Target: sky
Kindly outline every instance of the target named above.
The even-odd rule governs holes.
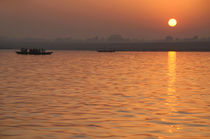
[[[180,38],[191,37],[197,35],[201,37],[210,37],[210,0],[0,0],[0,36],[9,37],[33,37],[54,38],[61,37],[84,38],[97,36],[106,37],[112,34],[120,34],[126,37],[148,39],[159,39],[169,35]],[[168,27],[168,18],[176,18],[178,22],[177,26],[174,28]]]

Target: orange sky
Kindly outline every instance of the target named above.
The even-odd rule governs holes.
[[[111,34],[121,34],[127,37],[135,37],[147,39],[156,39],[165,37],[167,35],[172,35],[176,37],[190,37],[196,35],[204,37],[210,36],[210,0],[16,0],[0,0],[0,36],[17,37],[62,37],[67,36],[75,38],[83,38],[95,36],[107,36]],[[177,27],[173,29],[169,28],[167,22],[170,17],[176,18],[178,21]]]

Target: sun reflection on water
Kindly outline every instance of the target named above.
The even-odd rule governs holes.
[[[176,92],[175,88],[176,74],[176,52],[172,51],[171,51],[169,52],[168,53],[168,75],[169,79],[168,86],[168,92],[170,93],[174,93]]]
[[[168,107],[168,115],[172,115],[177,111],[176,108],[177,103],[176,92],[176,85],[175,87],[176,81],[176,52],[174,51],[169,51],[168,54],[168,87],[167,98],[167,102],[165,103]],[[180,125],[170,125],[168,131],[168,132],[172,134],[176,132],[181,129],[179,126]]]
[[[176,92],[175,84],[176,80],[176,52],[172,51],[171,51],[169,52],[168,53],[168,94],[167,92],[168,97],[167,101],[167,105],[170,106],[173,111],[174,111],[174,107],[172,107],[176,104],[174,104],[176,100],[175,94]]]

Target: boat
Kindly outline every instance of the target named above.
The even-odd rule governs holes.
[[[46,52],[45,49],[41,48],[32,48],[34,49],[21,48],[20,51],[16,51],[17,54],[28,55],[50,55],[54,52]]]
[[[115,52],[117,50],[111,49],[101,49],[97,50],[97,52]]]

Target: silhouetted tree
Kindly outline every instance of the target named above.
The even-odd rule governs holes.
[[[200,39],[199,38],[198,36],[195,36],[191,39],[196,40]]]

